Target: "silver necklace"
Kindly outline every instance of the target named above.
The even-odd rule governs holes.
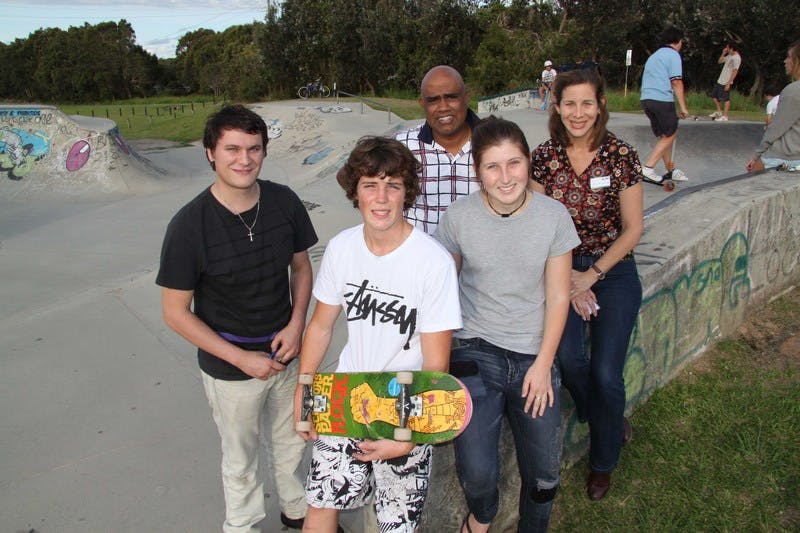
[[[248,231],[248,235],[250,242],[253,242],[254,233],[252,231],[257,222],[260,211],[260,185],[256,182],[258,193],[257,208],[257,212],[251,225],[248,225],[243,218],[240,213],[235,210],[229,205],[225,199],[223,194],[220,188],[218,186],[218,191],[222,202],[225,207],[236,215]]]

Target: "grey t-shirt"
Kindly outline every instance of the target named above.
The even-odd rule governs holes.
[[[482,200],[482,192],[478,191],[453,203],[442,218],[434,236],[448,251],[462,256],[462,267],[459,279],[459,289],[462,312],[463,328],[454,332],[454,336],[461,339],[479,337],[505,349],[528,354],[538,354],[543,334],[545,297],[544,274],[546,259],[567,253],[580,244],[572,219],[564,206],[560,202],[534,192],[532,201],[523,212],[505,219],[489,211]]]

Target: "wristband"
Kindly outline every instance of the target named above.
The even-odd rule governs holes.
[[[593,264],[592,263],[591,268],[596,274],[598,280],[602,280],[605,279],[606,275],[600,268],[595,265],[597,264]]]

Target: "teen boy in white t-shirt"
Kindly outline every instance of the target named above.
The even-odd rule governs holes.
[[[344,309],[348,327],[348,340],[339,357],[337,372],[424,370],[448,371],[451,331],[461,327],[457,275],[452,257],[430,236],[408,223],[402,215],[419,193],[418,163],[411,152],[398,140],[376,137],[362,137],[336,178],[363,217],[363,224],[343,231],[329,242],[313,289],[317,303],[306,333],[301,353],[299,373],[315,374],[329,345],[335,321]],[[317,435],[313,432],[299,432],[302,438],[315,440],[306,489],[308,508],[305,525],[306,531],[333,531],[340,510],[362,507],[375,492],[378,526],[383,533],[416,531],[429,484],[431,446],[387,440],[370,441]],[[302,386],[298,386],[295,396],[295,420],[300,418]]]

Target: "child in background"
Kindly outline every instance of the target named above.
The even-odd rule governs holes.
[[[779,101],[779,95],[780,91],[773,84],[766,87],[764,94],[767,101],[766,110],[765,129],[772,122],[772,118],[776,113]]]

